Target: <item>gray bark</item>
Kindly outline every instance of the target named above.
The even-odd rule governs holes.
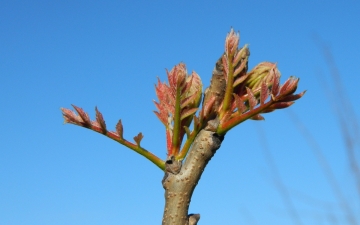
[[[200,131],[193,144],[189,152],[183,165],[179,167],[179,162],[175,162],[173,158],[167,161],[167,169],[162,183],[165,190],[165,206],[162,225],[195,225],[200,218],[199,214],[188,215],[188,210],[193,192],[207,164],[221,144],[223,137],[219,136],[215,133],[204,129]],[[174,173],[172,167],[181,168]]]
[[[172,157],[166,161],[165,175],[162,183],[165,190],[165,205],[162,223],[162,225],[196,225],[200,218],[200,214],[194,214],[188,215],[188,210],[193,192],[200,179],[203,172],[207,164],[214,155],[217,149],[219,149],[224,137],[225,136],[220,136],[214,132],[214,128],[218,127],[219,123],[217,116],[218,110],[223,100],[225,92],[226,84],[224,77],[222,59],[220,58],[217,62],[213,71],[210,87],[206,89],[203,104],[203,108],[212,97],[215,100],[207,116],[206,114],[202,121],[208,126],[201,130],[195,139],[183,164]]]

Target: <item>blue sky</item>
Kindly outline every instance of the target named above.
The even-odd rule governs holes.
[[[240,45],[249,44],[251,55],[249,61],[250,68],[263,61],[277,62],[284,82],[291,74],[300,78],[299,90],[308,90],[305,96],[288,110],[277,111],[265,116],[265,122],[247,121],[227,134],[223,144],[209,164],[193,196],[190,211],[201,214],[200,224],[279,224],[349,224],[339,200],[328,181],[310,145],[289,115],[295,114],[316,140],[332,170],[344,197],[360,225],[360,199],[350,167],[341,131],[334,110],[341,103],[331,97],[343,92],[332,81],[328,64],[318,43],[322,43],[331,51],[342,79],[346,100],[353,105],[355,112],[359,116],[360,26],[360,1],[210,1],[0,1],[0,115],[1,121],[0,164],[0,224],[13,225],[30,225],[160,224],[164,202],[161,181],[163,173],[145,159],[102,135],[73,125],[63,125],[60,107],[80,106],[94,118],[95,105],[102,112],[109,128],[113,127],[122,118],[126,138],[131,139],[140,131],[145,135],[142,145],[164,159],[166,155],[164,128],[153,113],[156,77],[165,80],[165,68],[170,69],[179,62],[185,62],[189,72],[194,70],[201,76],[204,86],[208,86],[214,64],[223,51],[225,38],[231,27],[240,32]],[[273,181],[278,177],[301,221],[297,222],[289,213],[289,207],[279,186]],[[322,78],[330,87],[332,92],[325,92],[321,82]],[[359,144],[356,159],[359,161]]]

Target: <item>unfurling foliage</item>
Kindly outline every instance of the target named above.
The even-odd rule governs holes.
[[[155,88],[159,103],[154,102],[159,112],[154,112],[160,120],[165,126],[166,130],[167,145],[168,157],[178,155],[184,135],[188,130],[188,128],[191,123],[200,103],[202,92],[202,85],[200,77],[194,72],[190,75],[187,74],[185,64],[181,63],[175,66],[169,73],[167,70],[167,75],[169,84],[162,83],[158,79],[158,84]]]
[[[162,160],[141,146],[141,142],[144,137],[141,132],[133,138],[135,142],[131,142],[124,138],[124,128],[120,119],[113,131],[108,131],[103,115],[95,108],[96,120],[91,120],[87,113],[77,106],[72,105],[77,113],[69,109],[61,108],[65,122],[91,129],[108,137],[144,156],[165,172],[162,184],[165,190],[165,205],[162,225],[196,225],[200,218],[199,214],[187,214],[192,194],[208,162],[220,147],[225,135],[231,128],[248,119],[257,120],[264,120],[263,113],[268,113],[278,109],[287,108],[304,95],[305,91],[294,95],[299,79],[291,76],[284,84],[280,86],[280,73],[275,63],[265,62],[260,63],[248,73],[248,62],[250,54],[248,46],[238,47],[240,39],[238,34],[231,29],[225,40],[225,48],[224,52],[215,64],[210,85],[203,93],[201,80],[198,74],[194,72],[188,74],[184,63],[179,64],[167,72],[168,84],[159,80],[155,88],[158,101],[154,101],[157,110],[155,114],[165,127],[167,154],[166,160]]]
[[[210,87],[205,90],[203,102],[199,111],[202,95],[202,83],[198,74],[194,72],[187,74],[185,63],[180,63],[167,72],[168,84],[159,80],[155,88],[158,102],[154,101],[157,110],[155,114],[165,126],[167,154],[167,158],[175,157],[176,160],[183,160],[198,133],[203,129],[209,129],[223,136],[232,128],[247,119],[258,120],[265,119],[261,114],[271,112],[277,109],[287,108],[304,95],[305,91],[294,95],[299,79],[291,76],[284,84],[280,86],[280,73],[275,63],[265,62],[260,63],[248,73],[248,62],[250,54],[248,45],[238,48],[240,36],[232,28],[225,41],[225,50],[215,66]],[[160,168],[165,170],[165,162],[140,146],[143,136],[140,132],[134,139],[135,143],[128,142],[123,136],[124,129],[120,119],[116,127],[116,131],[108,131],[102,115],[96,107],[96,121],[91,121],[88,115],[81,108],[72,105],[77,113],[65,108],[61,109],[66,123],[78,125],[103,134],[148,158]],[[193,131],[188,127],[194,122]],[[187,140],[182,145],[185,134]]]

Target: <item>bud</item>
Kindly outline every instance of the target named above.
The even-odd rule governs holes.
[[[247,79],[245,82],[245,86],[253,90],[260,88],[262,83],[265,82],[266,85],[268,85],[272,82],[275,75],[280,77],[280,71],[277,69],[276,64],[268,62],[263,62],[259,64],[248,73]]]
[[[239,33],[235,33],[233,29],[232,28],[229,34],[228,32],[228,34],[225,41],[225,52],[227,56],[234,55],[237,49],[239,42],[240,36],[239,38]]]

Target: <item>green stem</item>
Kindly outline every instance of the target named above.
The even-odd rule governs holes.
[[[120,139],[116,136],[111,133],[112,132],[107,132],[105,135],[110,138],[127,147],[133,150],[139,154],[143,156],[152,162],[162,170],[166,169],[165,168],[165,162],[149,151],[145,149],[138,145],[132,143],[124,139]]]
[[[173,133],[172,142],[173,154],[176,156],[178,154],[180,146],[180,139],[179,141],[181,120],[180,114],[181,112],[181,103],[180,105],[181,97],[181,88],[179,84],[177,84],[176,98],[175,109],[174,122]]]
[[[139,154],[143,156],[152,162],[158,167],[162,170],[166,169],[165,168],[165,162],[147,150],[138,145],[132,143],[126,140],[121,138],[116,134],[112,132],[106,131],[106,133],[102,133],[104,132],[100,129],[96,129],[98,128],[93,126],[91,127],[84,127],[92,130],[102,134],[108,137],[125,146],[133,150]]]
[[[243,114],[240,114],[236,116],[234,116],[229,120],[224,123],[221,123],[218,127],[217,131],[216,132],[217,134],[222,135],[226,134],[226,132],[240,123],[260,113],[267,108],[272,105],[273,101],[271,99],[270,101],[258,107]],[[236,111],[234,114],[238,114]]]
[[[180,161],[184,159],[186,156],[191,146],[200,130],[201,129],[196,129],[196,130],[194,129],[193,131],[187,139],[184,145],[179,154],[176,157],[175,156],[176,160],[180,160]]]
[[[220,113],[220,120],[224,115],[228,110],[229,110],[233,96],[233,86],[234,78],[233,74],[234,72],[234,68],[232,63],[234,55],[232,54],[228,56],[227,55],[228,65],[228,72],[227,77],[226,90],[224,99],[222,109]]]

